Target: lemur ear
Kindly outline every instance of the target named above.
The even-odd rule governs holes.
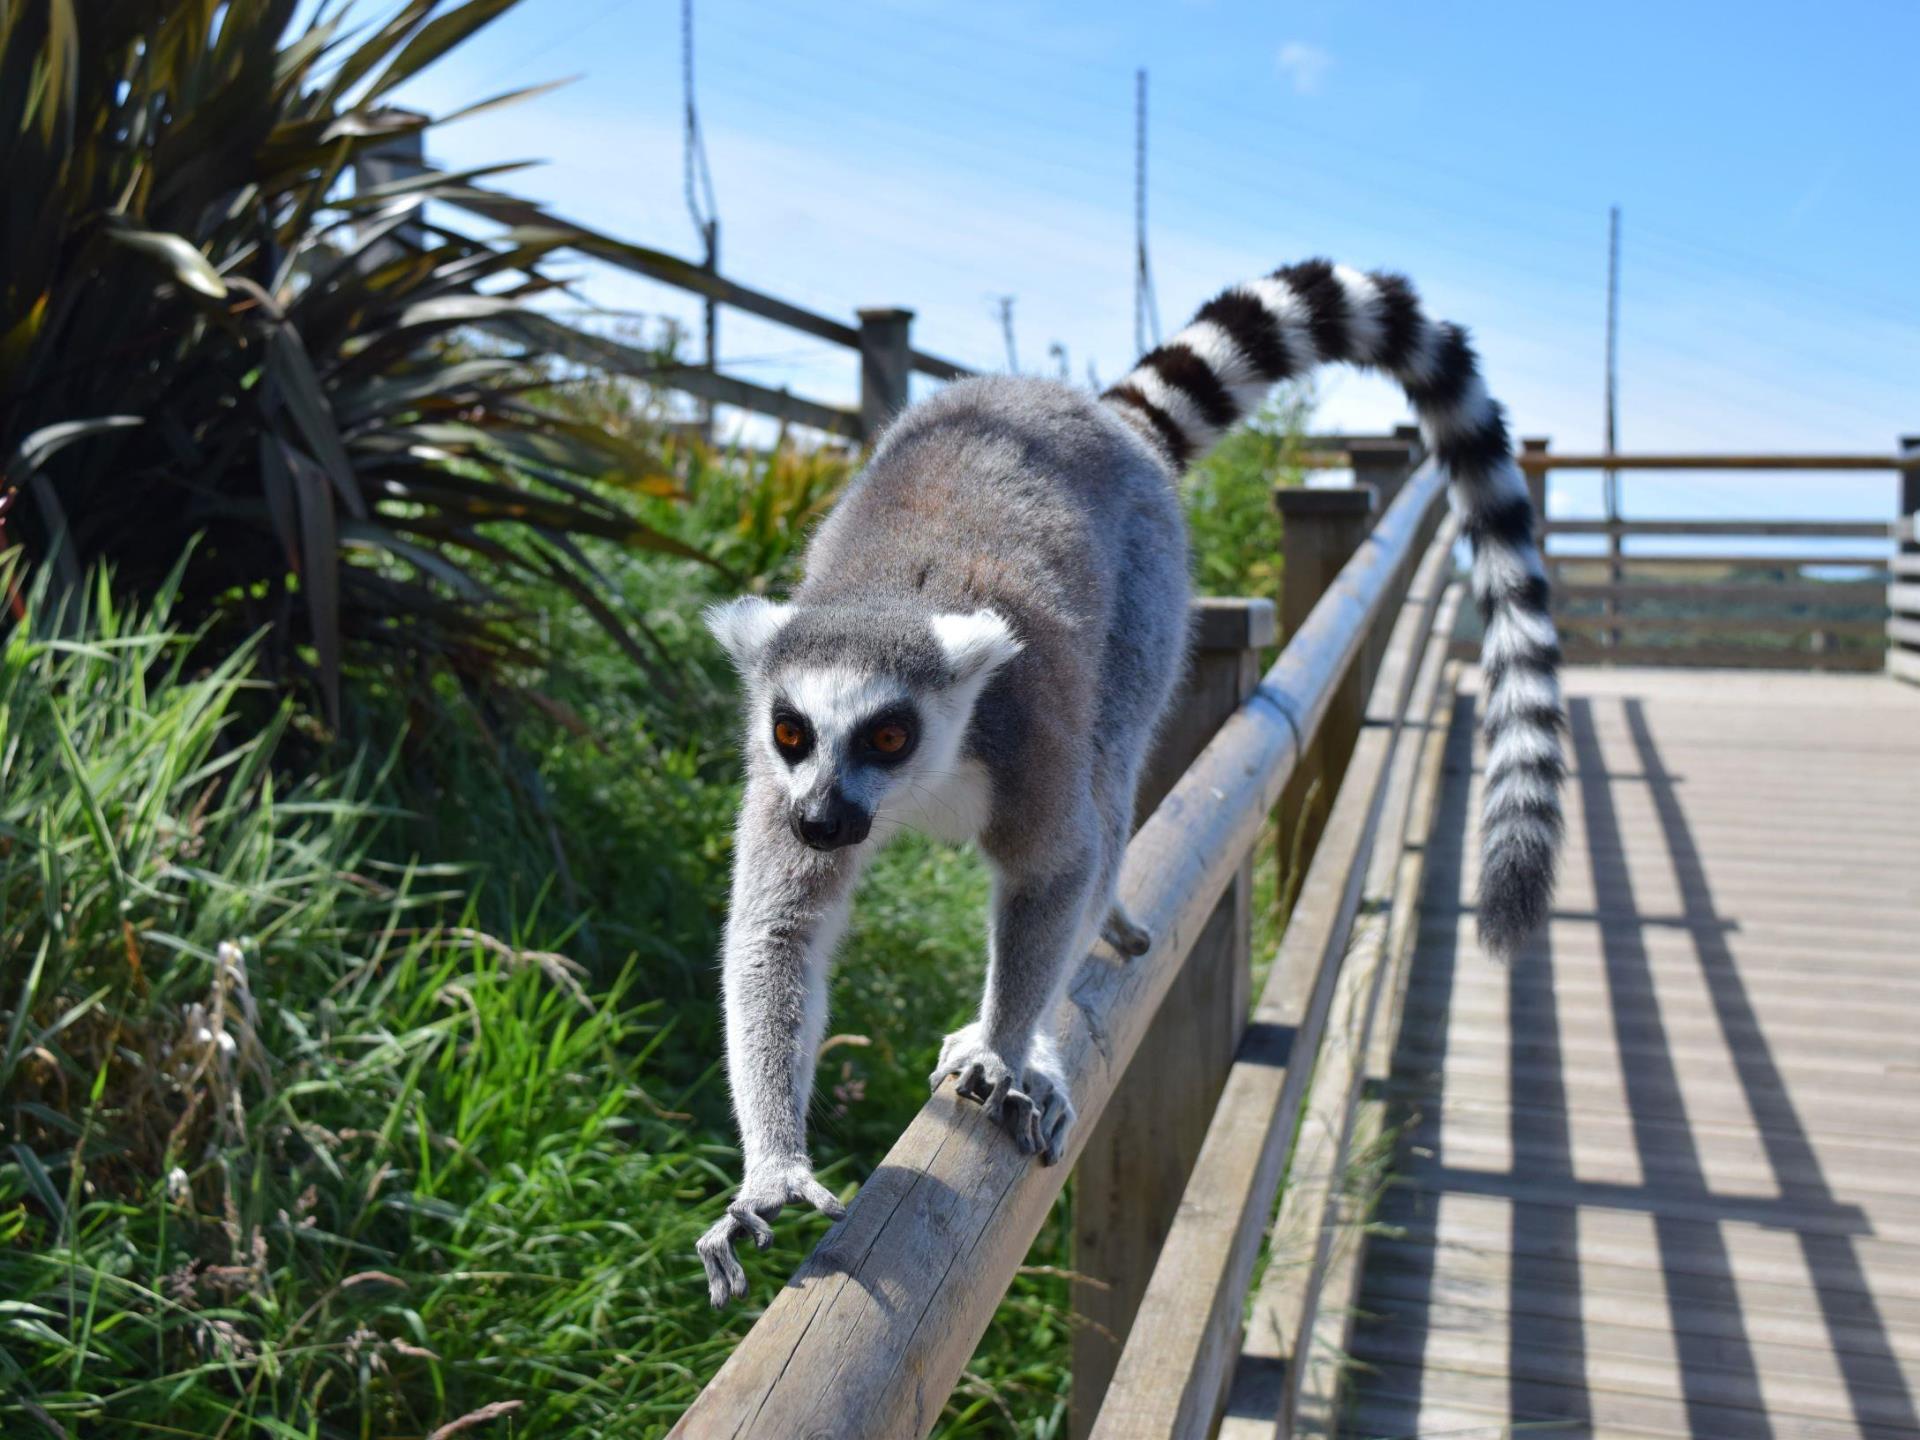
[[[793,615],[795,607],[791,604],[774,602],[758,596],[745,596],[707,608],[703,616],[710,631],[728,652],[737,667],[743,671],[751,666],[772,638]]]
[[[930,621],[933,631],[959,681],[985,677],[1019,653],[1023,647],[1006,620],[990,609],[966,614],[937,615]]]

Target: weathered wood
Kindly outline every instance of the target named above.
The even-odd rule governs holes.
[[[1236,875],[1163,1001],[1076,1166],[1073,1191],[1072,1376],[1069,1434],[1088,1434],[1184,1186],[1246,1022],[1250,996],[1251,857]],[[1193,602],[1195,650],[1182,700],[1161,735],[1138,798],[1142,821],[1153,811],[1224,722],[1251,694],[1260,677],[1259,651],[1275,642],[1277,626],[1272,601],[1203,599]]]
[[[909,334],[914,311],[895,307],[878,307],[859,310],[860,390],[860,414],[863,431],[869,439],[877,437],[888,422],[907,408],[910,400],[909,387],[912,351]]]
[[[1815,605],[1874,605],[1886,599],[1889,587],[1870,581],[1833,582],[1796,580],[1773,582],[1700,582],[1692,583],[1650,582],[1594,583],[1574,582],[1557,584],[1552,594],[1556,606],[1567,601],[1609,599],[1628,601],[1683,599],[1706,607],[1731,602],[1760,602],[1782,606]]]
[[[1915,1435],[1920,1426],[1920,1203],[1914,1197],[1913,1108],[1920,1099],[1920,973],[1911,962],[1920,912],[1912,819],[1920,761],[1920,696],[1880,680],[1801,675],[1709,677],[1672,671],[1568,669],[1574,771],[1562,886],[1549,932],[1502,972],[1475,965],[1469,945],[1479,770],[1456,766],[1435,836],[1412,995],[1388,1093],[1416,1118],[1400,1139],[1399,1175],[1364,1263],[1356,1423],[1366,1434],[1566,1422],[1578,1433]]]
[[[1265,815],[1331,704],[1336,682],[1353,662],[1407,547],[1444,495],[1444,477],[1430,466],[1415,477],[1375,531],[1376,542],[1355,557],[1266,675],[1250,701],[1235,713],[1134,839],[1123,870],[1120,894],[1156,940],[1148,954],[1124,966],[1095,955],[1078,968],[1059,1017],[1062,1056],[1082,1118],[1064,1165],[1043,1168],[1020,1156],[978,1105],[958,1100],[950,1083],[935,1093],[812,1256],[801,1266],[676,1427],[677,1435],[879,1437],[925,1436],[933,1424],[1173,979],[1262,827]]]
[[[1275,491],[1275,503],[1283,518],[1282,592],[1279,615],[1283,635],[1291,638],[1368,534],[1374,518],[1374,494],[1357,486],[1320,489],[1282,488]],[[1357,735],[1367,691],[1366,676],[1356,671],[1343,678],[1327,721],[1282,794],[1275,813],[1277,858],[1276,902],[1284,915],[1324,831],[1334,792]]]
[[[1771,649],[1693,644],[1668,646],[1631,645],[1604,647],[1570,638],[1562,642],[1563,657],[1569,665],[1608,664],[1643,667],[1664,665],[1692,670],[1707,668],[1842,671],[1879,671],[1883,666],[1883,653],[1879,648],[1817,652],[1791,648]],[[1458,641],[1451,647],[1454,658],[1469,661],[1478,659],[1478,641]]]
[[[1886,623],[1879,619],[1839,619],[1816,616],[1796,616],[1705,614],[1669,615],[1630,611],[1614,615],[1573,615],[1555,612],[1555,623],[1563,632],[1602,629],[1691,631],[1716,634],[1820,632],[1833,635],[1879,635]]]
[[[1853,550],[1820,555],[1792,555],[1745,553],[1685,554],[1624,554],[1617,563],[1627,572],[1668,569],[1686,570],[1767,567],[1787,572],[1796,572],[1808,566],[1861,568],[1884,573],[1892,562],[1884,551]],[[1560,573],[1586,566],[1604,571],[1615,562],[1605,554],[1555,554],[1546,557],[1550,570]]]
[[[1743,455],[1548,453],[1543,445],[1539,451],[1523,450],[1515,459],[1524,470],[1596,469],[1601,470],[1749,470],[1778,471],[1883,471],[1899,469],[1903,463],[1897,455],[1829,454],[1747,454]]]
[[[1419,738],[1397,735],[1399,687],[1391,656],[1369,703],[1367,727],[1355,752],[1349,783],[1363,783],[1376,765],[1370,752],[1384,747],[1388,752],[1377,834],[1366,862],[1359,912],[1348,939],[1304,1111],[1300,1118],[1279,1212],[1270,1230],[1267,1268],[1254,1298],[1239,1356],[1234,1360],[1219,1440],[1255,1440],[1260,1434],[1287,1436],[1300,1399],[1304,1354],[1316,1323],[1320,1287],[1332,1262],[1338,1225],[1329,1221],[1346,1174],[1357,1096],[1394,955],[1392,940],[1411,941],[1418,875],[1408,877],[1403,847],[1423,770],[1425,745],[1446,664],[1446,644],[1463,592],[1451,586],[1420,645],[1421,658],[1405,717]],[[1415,580],[1414,590],[1443,582],[1438,564]],[[1410,877],[1413,890],[1399,888]]]
[[[1205,1436],[1217,1417],[1236,1352],[1245,1293],[1334,994],[1385,803],[1385,781],[1440,597],[1456,531],[1450,520],[1424,558],[1368,701],[1368,715],[1303,891],[1211,1123],[1094,1431],[1095,1440],[1148,1436]]]
[[[1787,537],[1798,538],[1888,538],[1890,531],[1885,521],[1782,520],[1778,521],[1666,520],[1564,520],[1549,522],[1548,533],[1566,535]]]

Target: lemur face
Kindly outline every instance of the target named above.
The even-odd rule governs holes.
[[[761,736],[787,794],[789,824],[796,838],[815,849],[830,850],[865,841],[888,792],[898,785],[914,785],[915,760],[922,754],[930,721],[939,729],[940,707],[922,707],[897,678],[862,673],[851,665],[784,670],[767,685]],[[945,749],[936,734],[933,750]]]
[[[879,820],[901,823],[904,811],[951,807],[942,792],[954,781],[974,704],[993,671],[1022,648],[1003,619],[989,611],[955,614],[800,607],[748,597],[708,611],[708,624],[730,653],[748,688],[749,745],[757,752],[755,770],[784,793],[790,828],[800,843],[824,851],[865,842]]]

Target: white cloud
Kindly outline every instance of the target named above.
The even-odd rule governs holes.
[[[1331,55],[1321,47],[1302,41],[1289,41],[1280,48],[1276,58],[1278,69],[1289,79],[1295,95],[1308,96],[1318,94],[1325,78],[1334,63]]]

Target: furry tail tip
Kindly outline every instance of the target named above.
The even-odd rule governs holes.
[[[1486,844],[1477,906],[1479,939],[1484,952],[1496,960],[1512,962],[1529,939],[1543,928],[1549,913],[1555,884],[1560,832],[1557,820],[1535,815],[1523,826],[1506,826]]]

